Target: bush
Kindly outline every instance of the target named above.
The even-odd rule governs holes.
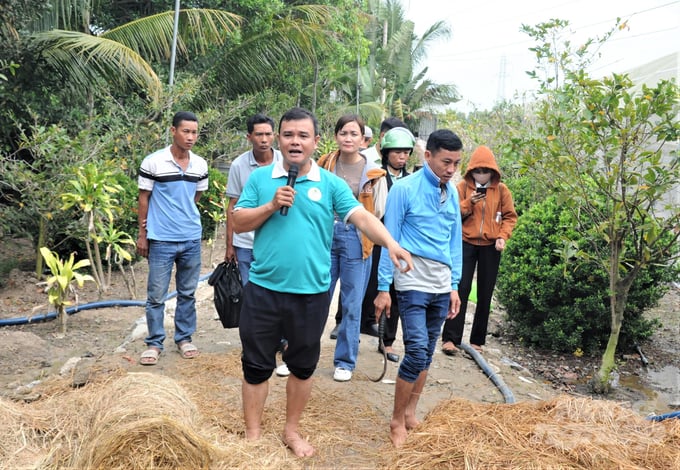
[[[502,259],[497,285],[498,299],[505,306],[513,330],[523,342],[537,347],[564,352],[573,352],[579,349],[590,354],[603,350],[608,340],[611,322],[608,273],[595,263],[564,256],[564,236],[574,240],[580,240],[569,212],[558,207],[554,197],[535,205],[520,218]],[[635,342],[649,337],[658,323],[643,318],[644,310],[655,305],[667,290],[669,281],[677,277],[677,271],[667,266],[652,266],[641,273],[633,286],[629,295],[619,342],[621,348],[629,347]],[[585,246],[585,242],[577,245]]]
[[[225,205],[227,177],[217,169],[209,167],[209,189],[203,193],[198,204],[201,216],[202,232],[202,238],[205,240],[213,238],[215,234],[215,230],[219,222],[210,215],[212,211],[221,211],[223,217],[226,209]]]

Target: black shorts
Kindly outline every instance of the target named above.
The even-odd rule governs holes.
[[[283,358],[292,374],[304,380],[310,377],[316,368],[320,355],[320,339],[327,321],[330,299],[328,292],[316,294],[292,294],[273,291],[250,282],[245,285],[239,328],[242,347],[242,363],[245,381],[252,384],[262,383],[269,378],[276,367],[276,352],[282,338],[288,340],[288,347],[283,354]]]

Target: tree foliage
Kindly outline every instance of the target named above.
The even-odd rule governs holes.
[[[585,57],[584,47],[570,53],[568,43],[563,43],[567,51],[554,48],[555,40],[535,49],[539,58],[556,64],[563,81],[544,79],[540,81],[543,98],[537,108],[537,126],[535,136],[524,144],[523,169],[556,194],[559,203],[571,211],[578,231],[588,246],[565,238],[564,253],[591,261],[608,273],[611,323],[611,331],[595,386],[597,390],[606,391],[609,386],[610,373],[615,366],[615,353],[631,289],[641,272],[653,265],[666,266],[678,258],[677,242],[680,235],[680,207],[667,199],[680,180],[680,161],[677,150],[668,144],[676,141],[680,135],[678,86],[673,82],[662,80],[654,86],[636,88],[628,76],[615,74],[599,79],[590,77],[579,60],[573,61],[569,57]],[[556,38],[568,22],[548,22],[527,31],[542,42],[544,36]]]
[[[601,264],[589,259],[566,255],[563,248],[565,238],[584,246],[588,245],[587,235],[579,231],[570,210],[559,205],[554,195],[523,212],[513,233],[512,239],[503,255],[497,286],[498,299],[506,308],[514,333],[526,344],[545,349],[569,353],[598,354],[607,344],[611,321],[609,306],[608,273]],[[677,273],[663,266],[651,265],[641,270],[632,287],[621,328],[620,347],[630,350],[636,342],[646,339],[652,334],[655,323],[642,316],[645,310],[655,305],[668,289],[668,283]]]
[[[74,30],[66,30],[49,27],[33,34],[32,39],[42,52],[42,56],[52,69],[61,74],[63,81],[80,90],[111,81],[120,87],[130,82],[139,86],[153,102],[157,102],[161,98],[162,84],[150,63],[169,60],[172,47],[174,16],[174,11],[166,11],[125,24],[96,34]],[[187,56],[191,53],[205,53],[210,45],[224,43],[229,35],[233,34],[241,18],[229,12],[214,10],[191,9],[181,11],[177,43],[177,56]],[[85,11],[81,11],[83,18],[87,16]],[[60,24],[58,16],[56,24]]]
[[[96,229],[89,241],[101,243],[98,248],[92,247],[92,267],[100,280],[105,278],[101,263],[127,257],[116,247],[136,231],[136,172],[143,157],[168,143],[167,127],[173,113],[180,109],[194,110],[201,121],[201,136],[195,150],[212,164],[218,161],[228,162],[246,148],[244,121],[255,112],[264,112],[275,117],[296,104],[313,109],[321,120],[323,133],[332,128],[338,116],[355,109],[357,94],[357,67],[373,83],[380,83],[378,72],[391,75],[389,103],[399,103],[387,110],[378,98],[362,102],[360,113],[378,123],[387,112],[414,119],[433,94],[420,61],[429,42],[447,34],[448,27],[439,23],[421,39],[413,36],[413,24],[398,17],[404,12],[392,1],[396,15],[390,28],[397,33],[381,57],[370,51],[371,39],[364,34],[372,17],[366,3],[353,0],[320,0],[310,3],[275,0],[195,0],[181,3],[176,80],[172,86],[165,85],[172,40],[175,0],[109,2],[100,0],[16,0],[0,7],[0,117],[7,125],[0,129],[0,228],[5,236],[30,236],[37,247],[49,246],[63,255],[87,249],[88,226]],[[73,215],[73,209],[60,210],[58,195],[77,192],[72,180],[78,168],[93,168],[121,189],[117,196],[121,213],[94,226]],[[213,208],[202,208],[205,226],[211,233],[219,219],[210,216]],[[398,60],[398,69],[375,61]],[[37,257],[36,273],[42,273],[41,256]],[[405,39],[408,44],[402,56],[399,48]],[[86,174],[75,179],[82,185],[86,183]],[[364,67],[370,55],[374,67]]]

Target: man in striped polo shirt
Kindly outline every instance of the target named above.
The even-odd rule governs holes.
[[[138,179],[139,194],[138,205],[139,234],[137,241],[137,254],[148,258],[149,268],[147,288],[146,315],[148,334],[145,340],[147,348],[140,357],[140,365],[155,365],[162,351],[165,338],[164,323],[164,307],[173,268],[176,264],[176,275],[177,303],[174,320],[175,327],[174,340],[183,358],[190,359],[198,356],[198,349],[192,343],[192,335],[196,329],[195,293],[201,269],[201,219],[196,205],[203,191],[208,190],[208,167],[206,161],[191,151],[198,136],[198,119],[193,113],[182,111],[174,115],[171,130],[173,141],[171,145],[148,156],[142,162]]]

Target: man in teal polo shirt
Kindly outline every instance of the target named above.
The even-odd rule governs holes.
[[[335,213],[346,222],[354,224],[374,242],[387,248],[392,262],[404,272],[411,269],[410,255],[395,242],[378,219],[360,205],[345,182],[333,174],[318,167],[312,158],[320,138],[317,120],[313,114],[301,108],[292,108],[280,120],[278,142],[284,159],[270,166],[256,169],[251,175],[232,214],[235,233],[255,230],[254,249],[249,282],[245,287],[240,326],[243,374],[242,396],[247,439],[256,440],[262,435],[262,417],[268,390],[268,380],[276,366],[276,353],[281,337],[288,339],[288,347],[282,356],[292,374],[288,377],[286,420],[283,432],[283,441],[299,457],[311,456],[315,450],[298,432],[300,417],[311,394],[312,380],[320,355],[320,339],[328,316],[330,277],[330,254]],[[299,172],[294,188],[286,184],[291,165],[297,165]],[[280,213],[281,207],[289,207],[287,216]]]

